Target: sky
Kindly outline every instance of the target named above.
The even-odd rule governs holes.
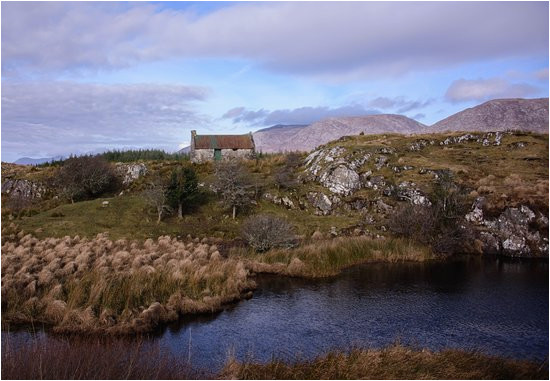
[[[201,134],[232,134],[245,133],[278,124],[307,124],[329,117],[369,115],[379,113],[402,114],[429,125],[459,111],[494,98],[529,98],[548,97],[549,35],[549,2],[78,2],[1,2],[1,160],[10,162],[22,157],[48,157],[101,152],[112,149],[157,148],[172,152],[189,144],[191,129]]]

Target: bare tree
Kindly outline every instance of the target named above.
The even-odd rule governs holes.
[[[243,224],[241,232],[242,236],[252,248],[259,252],[264,252],[272,248],[280,247],[289,248],[296,245],[296,238],[293,226],[284,219],[269,215],[257,215],[248,218]]]
[[[172,210],[168,204],[167,186],[158,178],[148,185],[148,186],[143,192],[143,196],[148,204],[156,209],[157,217],[157,225],[161,222],[162,218],[166,212],[170,212]]]
[[[251,175],[240,161],[232,160],[216,163],[214,187],[217,193],[221,194],[224,203],[227,207],[232,209],[232,218],[235,219],[237,209],[246,206],[252,201],[254,194],[254,185],[251,180]]]

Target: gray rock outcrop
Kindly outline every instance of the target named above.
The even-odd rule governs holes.
[[[116,163],[116,170],[118,175],[121,176],[123,185],[127,186],[129,185],[139,178],[145,175],[148,171],[147,166],[143,163],[128,164],[120,163]]]
[[[24,179],[6,179],[2,184],[1,188],[1,192],[10,196],[17,194],[26,199],[30,200],[43,198],[48,190],[43,184]]]

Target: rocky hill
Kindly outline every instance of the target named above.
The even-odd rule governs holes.
[[[390,133],[413,134],[423,132],[426,126],[414,120],[401,115],[380,114],[357,117],[330,118],[316,122],[308,126],[293,126],[282,128],[273,128],[258,131],[254,135],[257,148],[263,152],[288,151],[309,151],[318,146],[347,135]]]
[[[442,120],[427,128],[428,132],[463,131],[479,131],[484,132],[493,131],[516,130],[529,131],[541,133],[547,133],[549,126],[549,98],[540,98],[538,99],[502,99],[492,100],[471,108],[461,111]]]

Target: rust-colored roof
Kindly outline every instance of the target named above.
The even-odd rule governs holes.
[[[195,135],[195,149],[254,149],[254,144],[252,138],[250,134],[243,135]]]

